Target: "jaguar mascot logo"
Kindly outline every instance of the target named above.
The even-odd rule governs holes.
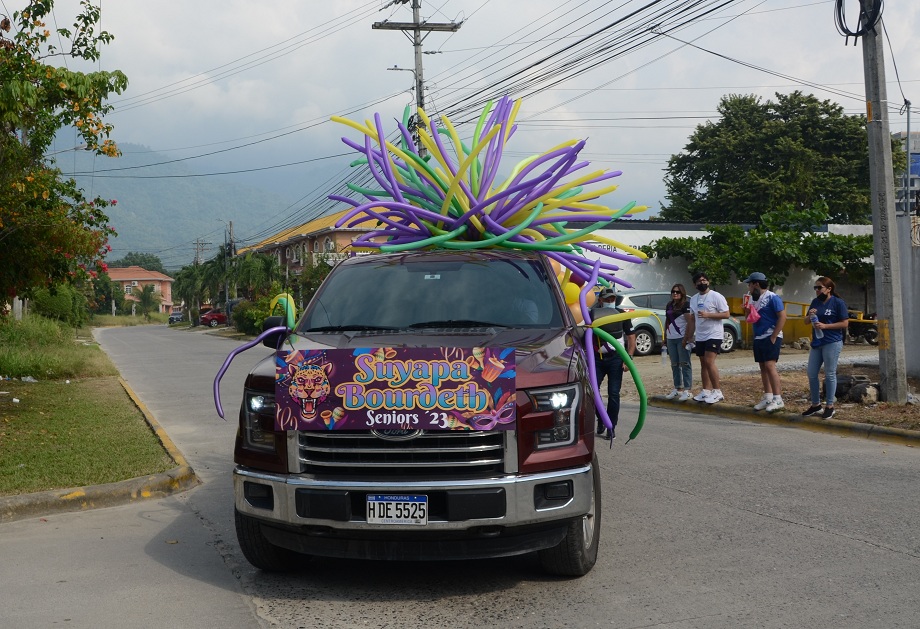
[[[323,401],[330,392],[330,386],[327,375],[331,370],[331,365],[327,363],[321,366],[305,364],[297,365],[289,365],[289,372],[291,379],[291,383],[288,388],[291,398],[299,404],[301,417],[310,422],[317,416],[316,407],[317,402]]]

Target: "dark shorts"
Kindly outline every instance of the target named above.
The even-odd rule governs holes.
[[[753,354],[755,362],[759,363],[773,361],[778,361],[782,344],[782,338],[777,338],[775,343],[771,342],[770,337],[759,339],[754,339],[753,344]]]
[[[721,348],[722,340],[715,339],[705,341],[697,342],[694,348],[694,353],[698,356],[702,357],[707,352],[712,352],[717,354],[721,353]]]

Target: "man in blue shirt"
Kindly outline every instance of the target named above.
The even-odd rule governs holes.
[[[744,310],[752,324],[754,337],[753,346],[754,359],[759,365],[764,394],[761,400],[753,406],[755,410],[778,411],[785,407],[781,394],[781,381],[776,367],[782,345],[782,329],[786,321],[786,313],[783,301],[779,296],[767,289],[768,285],[767,278],[763,273],[755,272],[742,281],[749,286],[749,301],[746,295]]]

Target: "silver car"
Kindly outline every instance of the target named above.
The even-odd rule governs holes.
[[[671,299],[670,293],[666,291],[658,291],[624,292],[620,308],[625,311],[638,310],[651,310],[652,316],[640,317],[631,320],[633,328],[636,332],[636,354],[642,356],[651,354],[663,344],[663,333],[666,305]],[[724,336],[721,348],[722,352],[734,351],[741,336],[741,326],[737,318],[731,316],[724,320]]]

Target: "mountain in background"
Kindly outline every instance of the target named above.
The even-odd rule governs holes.
[[[117,205],[106,208],[110,223],[119,235],[108,242],[114,248],[108,259],[119,259],[131,251],[157,255],[168,270],[174,271],[194,261],[197,240],[209,244],[200,245],[202,261],[214,257],[225,238],[226,225],[232,221],[235,240],[246,239],[249,245],[297,222],[291,216],[305,211],[293,206],[291,200],[274,193],[235,181],[233,175],[199,177],[190,175],[200,171],[200,162],[178,161],[150,167],[175,158],[139,145],[119,144],[124,156],[116,159],[95,156],[85,151],[77,151],[57,156],[56,166],[67,176],[73,176],[88,198],[100,197],[117,200]],[[195,164],[195,171],[190,169],[189,164]]]

